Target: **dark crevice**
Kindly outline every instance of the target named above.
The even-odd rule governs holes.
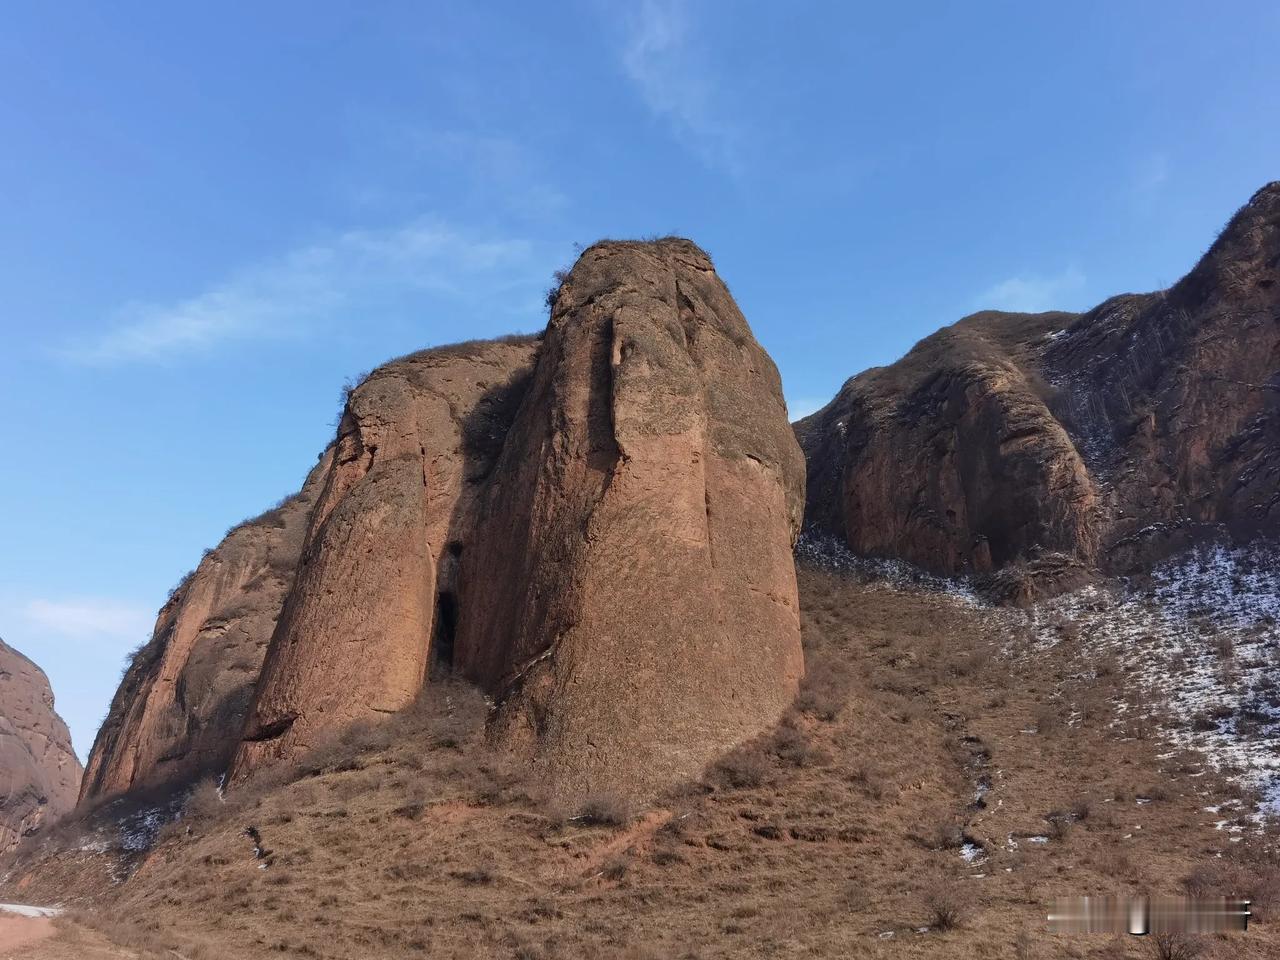
[[[288,731],[298,717],[298,713],[291,713],[259,727],[257,731],[244,737],[244,742],[262,742],[278,738]]]
[[[432,642],[432,672],[446,673],[452,670],[454,659],[454,648],[457,629],[458,611],[456,596],[452,591],[445,590],[438,593]]]

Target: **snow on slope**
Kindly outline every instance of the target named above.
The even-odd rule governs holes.
[[[1118,702],[1116,726],[1122,730],[1137,714],[1147,719],[1172,746],[1200,751],[1213,766],[1259,795],[1258,814],[1280,816],[1280,543],[1233,547],[1217,544],[1192,549],[1158,566],[1148,578],[1093,585],[1024,610],[990,607],[965,581],[940,579],[901,562],[858,557],[837,540],[807,530],[796,545],[797,561],[842,572],[859,582],[899,590],[948,595],[955,603],[987,609],[993,632],[1030,639],[1032,647],[1046,648],[1065,642],[1079,643],[1084,661],[1112,658],[1134,687],[1134,703]]]
[[[1062,642],[1065,628],[1090,654],[1112,654],[1145,694],[1143,705],[1130,708],[1144,712],[1173,745],[1198,750],[1215,766],[1261,793],[1259,812],[1280,815],[1280,548],[1271,544],[1237,548],[1215,545],[1197,548],[1165,562],[1154,570],[1148,583],[1089,587],[1038,605],[1024,615],[1041,646]]]

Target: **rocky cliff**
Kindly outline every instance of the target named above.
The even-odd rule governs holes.
[[[321,739],[354,722],[374,720],[408,706],[420,692],[432,659],[449,668],[458,609],[458,562],[474,528],[478,501],[531,373],[540,341],[526,337],[429,350],[380,367],[350,394],[340,422],[334,453],[310,526],[295,583],[283,612],[233,771],[238,778],[264,764],[302,754]]]
[[[318,488],[334,457],[331,449],[325,452],[300,491],[259,517],[236,526],[174,590],[160,612],[150,641],[138,650],[129,664],[90,755],[80,794],[85,801],[132,790],[161,787],[224,772],[237,746],[269,644],[287,592],[292,584]]]
[[[494,742],[537,764],[553,792],[578,794],[617,787],[646,791],[698,771],[713,755],[769,726],[793,696],[803,669],[791,547],[803,513],[803,459],[785,416],[779,378],[705,254],[687,240],[600,244],[587,250],[560,289],[546,334],[431,349],[378,368],[349,394],[335,440],[299,496],[231,533],[162,609],[154,637],[127,673],[91,757],[84,797],[91,797],[227,770],[239,781],[265,766],[294,761],[351,723],[376,721],[411,704],[436,671],[460,673],[480,685],[496,704],[489,728]]]
[[[860,553],[901,558],[943,574],[1005,572],[993,584],[1010,599],[1022,601],[1078,582],[1091,568],[1131,572],[1198,537],[1223,532],[1242,538],[1280,529],[1280,264],[1280,183],[1264,187],[1233,218],[1193,271],[1166,292],[1116,297],[1083,314],[978,313],[925,339],[899,362],[851,378],[827,407],[795,425],[808,461],[808,520],[843,537]]]
[[[713,756],[771,724],[791,700],[803,671],[795,577],[790,551],[803,511],[803,460],[788,426],[777,370],[753,336],[706,254],[685,240],[600,244],[586,251],[560,290],[533,380],[494,473],[474,542],[462,558],[457,664],[498,700],[495,725],[509,742],[525,747],[556,787],[571,794],[616,789],[642,793],[700,770]]]
[[[50,823],[74,807],[81,775],[81,766],[74,753],[67,727],[54,710],[54,700],[47,677],[40,668],[0,640],[0,854],[8,852],[25,836]]]

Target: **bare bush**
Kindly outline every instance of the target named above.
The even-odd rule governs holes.
[[[576,815],[572,819],[588,825],[615,826],[623,826],[635,819],[636,813],[635,806],[631,799],[615,792],[601,792],[589,796],[578,806]]]
[[[948,931],[963,925],[967,918],[970,908],[969,901],[954,885],[939,881],[931,885],[922,896],[928,926],[942,932]]]
[[[1159,960],[1195,960],[1203,951],[1203,943],[1197,938],[1180,933],[1156,933],[1151,936],[1149,942],[1149,948],[1152,954]]]
[[[1058,733],[1064,725],[1062,704],[1055,700],[1050,700],[1039,705],[1035,712],[1033,720],[1037,733],[1044,735],[1052,735]]]
[[[769,760],[756,746],[744,745],[727,754],[717,762],[713,770],[714,778],[727,785],[737,788],[752,788],[764,785],[772,779],[772,765]]]
[[[183,807],[183,817],[195,821],[212,821],[218,819],[224,812],[225,807],[219,784],[215,779],[207,777],[199,781],[188,796]]]
[[[784,723],[772,738],[771,752],[782,761],[792,766],[801,768],[826,765],[831,759],[826,751],[814,746],[804,731]]]
[[[796,700],[796,709],[826,722],[834,722],[847,701],[852,684],[851,673],[846,665],[827,658],[818,658],[815,663],[811,663]]]

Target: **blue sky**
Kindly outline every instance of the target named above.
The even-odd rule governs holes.
[[[1084,308],[1115,292],[1163,287],[1187,270],[1234,209],[1279,172],[1280,10],[1273,3],[758,3],[585,2],[449,4],[439,3],[8,4],[0,36],[0,387],[6,415],[0,492],[0,635],[44,665],[83,756],[107,707],[125,652],[144,640],[167,590],[229,526],[293,490],[331,434],[342,382],[392,356],[435,343],[541,328],[550,273],[573,260],[573,245],[605,237],[686,234],[707,248],[781,372],[794,416],[823,404],[849,375],[900,356],[919,337],[978,308]]]

